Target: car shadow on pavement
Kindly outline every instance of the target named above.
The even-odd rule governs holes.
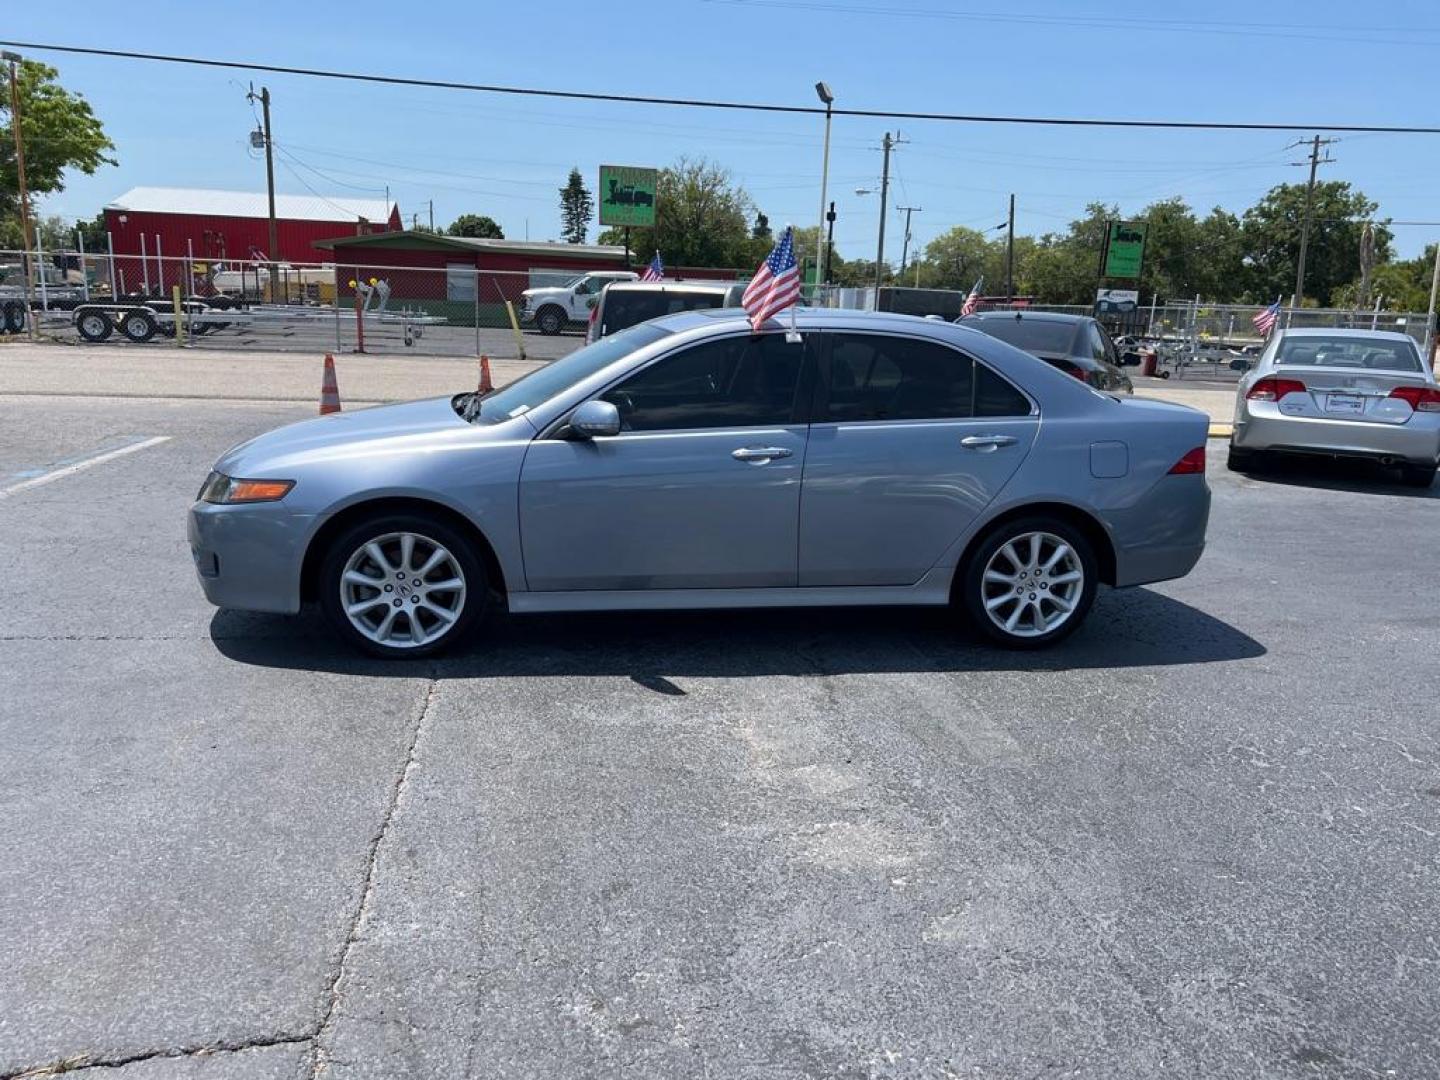
[[[1440,482],[1433,483],[1429,488],[1423,489],[1401,483],[1397,469],[1384,467],[1368,461],[1343,459],[1312,459],[1296,457],[1275,459],[1258,469],[1246,469],[1243,474],[1251,481],[1363,494],[1376,494],[1423,499],[1440,499]]]
[[[313,609],[293,618],[220,610],[211,621],[211,635],[219,651],[232,661],[259,666],[385,677],[483,678],[626,675],[660,693],[674,692],[665,676],[726,677],[832,674],[991,671],[1049,671],[1212,663],[1264,656],[1264,646],[1236,628],[1185,603],[1149,589],[1102,590],[1086,624],[1072,638],[1052,648],[1031,653],[991,647],[947,609],[854,608],[665,613],[611,613],[491,618],[471,641],[434,660],[386,661],[363,658],[345,647]]]

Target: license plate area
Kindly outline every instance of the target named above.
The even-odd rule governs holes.
[[[1331,393],[1326,396],[1325,409],[1327,413],[1346,415],[1360,415],[1364,413],[1365,405],[1365,397],[1357,394]]]

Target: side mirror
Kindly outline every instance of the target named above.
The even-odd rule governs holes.
[[[569,425],[571,433],[578,439],[592,439],[597,437],[618,435],[621,430],[621,419],[617,408],[612,402],[596,399],[592,399],[581,404],[571,415]]]

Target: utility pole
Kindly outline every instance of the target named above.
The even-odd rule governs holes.
[[[429,227],[432,232],[434,231],[434,214],[433,199],[429,199]]]
[[[896,205],[897,211],[904,211],[906,215],[905,231],[902,249],[902,261],[899,274],[899,278],[903,280],[908,260],[908,248],[911,238],[911,217],[914,212],[923,212],[923,208]]]
[[[835,203],[831,201],[826,215],[827,227],[823,283],[828,286],[831,282],[831,270],[833,259],[833,238],[834,226],[836,218]]]
[[[273,161],[273,144],[270,115],[270,97],[268,88],[262,87],[259,96],[255,94],[252,83],[247,99],[253,102],[258,97],[262,107],[263,139],[266,158],[267,191],[268,195],[268,247],[267,254],[270,287],[273,295],[278,247],[275,200],[275,191]]]
[[[887,207],[890,154],[893,148],[903,141],[898,130],[893,139],[889,132],[885,133],[882,143],[883,156],[882,185],[880,192],[880,205],[879,228],[875,274],[875,285],[878,290],[882,282],[884,255],[885,222]]]
[[[1014,259],[1014,233],[1015,195],[1011,192],[1009,200],[1009,210],[1007,232],[1006,290],[1007,301],[1013,301],[1014,297],[1013,279]]]
[[[1329,145],[1336,140],[1322,138],[1316,133],[1311,142],[1311,151],[1309,157],[1309,178],[1307,184],[1300,246],[1297,267],[1296,283],[1291,306],[1292,312],[1300,307],[1303,296],[1304,280],[1313,205],[1313,196],[1318,164],[1322,163],[1320,156],[1320,147]],[[1334,160],[1327,151],[1323,162],[1328,163]],[[1304,161],[1291,164],[1303,167]],[[1298,147],[1304,143],[1291,144]]]
[[[23,58],[18,54],[7,51],[0,54],[8,64],[11,105],[11,123],[16,155],[18,190],[21,214],[22,236],[25,252],[26,270],[27,320],[31,337],[35,335],[34,317],[29,313],[33,302],[33,282],[39,269],[35,264],[34,251],[34,240],[26,179],[22,126],[22,118],[18,86],[17,65]]]

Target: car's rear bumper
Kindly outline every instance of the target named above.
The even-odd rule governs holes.
[[[1440,458],[1440,414],[1417,412],[1404,424],[1281,415],[1273,404],[1263,403],[1242,408],[1237,415],[1232,442],[1239,450],[1270,451],[1434,465]]]
[[[1106,516],[1114,548],[1115,572],[1113,584],[1117,587],[1126,587],[1179,578],[1189,573],[1203,555],[1212,495],[1203,474],[1165,476],[1136,504],[1122,511],[1111,511]]]
[[[218,607],[295,614],[301,606],[301,571],[306,543],[314,520],[310,516],[291,513],[280,504],[226,506],[197,502],[188,513],[187,532],[198,579],[207,599]]]

